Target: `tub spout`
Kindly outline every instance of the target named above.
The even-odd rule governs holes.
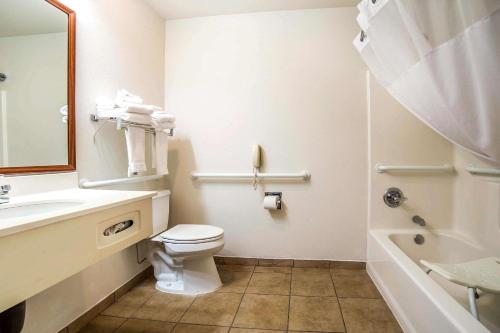
[[[414,217],[413,215],[412,221],[417,224],[421,226],[425,226],[426,225],[426,221],[421,217],[417,215],[415,215]]]

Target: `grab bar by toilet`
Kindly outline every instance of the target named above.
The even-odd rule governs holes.
[[[190,175],[193,180],[212,179],[223,179],[246,180],[255,180],[253,179],[262,180],[292,180],[307,181],[311,179],[311,174],[307,171],[303,171],[298,173],[238,173],[206,173],[194,172]]]

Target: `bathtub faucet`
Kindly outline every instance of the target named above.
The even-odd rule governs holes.
[[[426,225],[426,221],[421,217],[417,215],[415,215],[414,217],[413,215],[412,221],[417,224],[421,226],[425,226]]]

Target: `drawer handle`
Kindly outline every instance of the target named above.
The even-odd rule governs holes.
[[[129,228],[134,224],[133,220],[126,220],[121,222],[120,222],[113,225],[105,229],[103,233],[104,236],[109,236],[117,234]]]

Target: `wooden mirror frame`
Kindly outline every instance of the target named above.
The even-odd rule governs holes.
[[[0,167],[0,174],[44,173],[66,172],[76,170],[76,150],[75,127],[75,44],[76,22],[76,15],[74,11],[56,0],[44,0],[68,15],[68,72],[67,93],[68,119],[67,123],[68,131],[67,135],[68,139],[68,164],[64,165],[34,166],[6,167]]]

